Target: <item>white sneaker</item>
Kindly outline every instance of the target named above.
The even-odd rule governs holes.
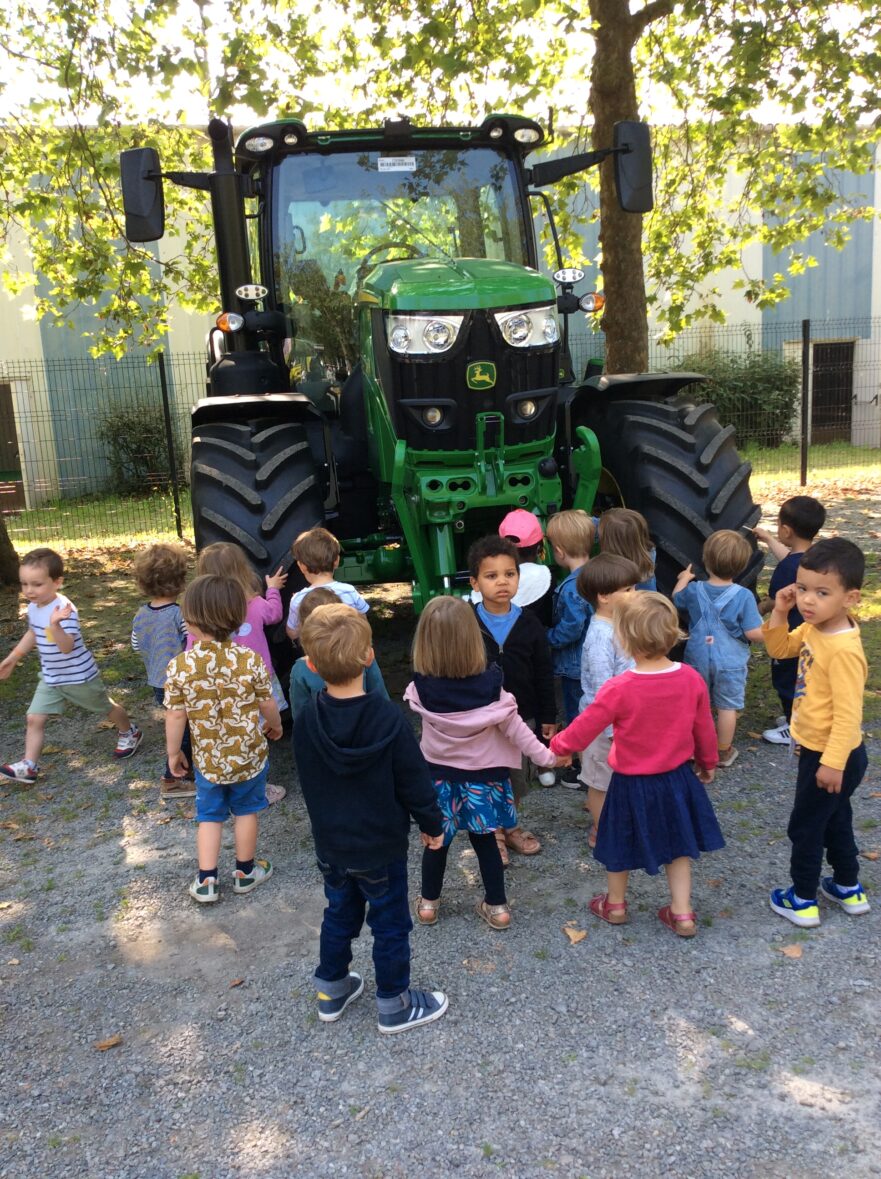
[[[785,717],[783,723],[774,728],[767,729],[762,732],[762,738],[767,742],[779,745],[790,745],[791,736],[789,722],[785,722]]]

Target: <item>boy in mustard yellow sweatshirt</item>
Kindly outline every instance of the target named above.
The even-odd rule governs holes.
[[[849,614],[859,601],[865,566],[862,550],[846,539],[834,538],[817,542],[804,554],[794,583],[784,587],[776,594],[773,611],[763,627],[763,637],[768,651],[774,659],[799,657],[791,730],[793,740],[801,746],[794,804],[787,829],[792,846],[790,870],[793,883],[788,889],[774,889],[770,896],[771,909],[797,926],[811,927],[820,925],[817,892],[852,916],[870,911],[866,895],[858,880],[858,852],[853,833],[851,798],[866,773],[867,757],[862,734],[862,701],[868,670],[857,624]],[[789,632],[788,612],[797,606],[805,622]],[[824,848],[834,875],[820,881]]]

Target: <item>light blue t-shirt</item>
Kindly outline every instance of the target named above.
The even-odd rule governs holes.
[[[500,648],[503,646],[515,623],[522,612],[522,608],[511,603],[510,610],[505,614],[500,615],[489,613],[481,602],[476,608],[479,617]]]

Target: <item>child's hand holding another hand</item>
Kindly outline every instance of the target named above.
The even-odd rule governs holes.
[[[430,836],[421,831],[420,838],[423,846],[430,850],[440,850],[443,845],[443,835]]]

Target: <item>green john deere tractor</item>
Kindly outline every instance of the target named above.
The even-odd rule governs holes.
[[[163,173],[153,148],[128,150],[121,160],[127,238],[156,241],[164,227],[163,178],[210,193],[223,308],[209,337],[207,396],[193,408],[192,495],[197,546],[228,539],[244,547],[261,573],[290,563],[290,545],[300,531],[323,522],[343,543],[340,579],[357,583],[411,579],[417,611],[432,596],[466,588],[466,549],[477,536],[496,529],[504,510],[524,506],[543,519],[564,506],[596,510],[621,502],[644,513],[657,545],[659,587],[669,589],[679,568],[700,561],[702,543],[712,530],[754,525],[759,515],[748,490],[749,467],[735,452],[732,427],[721,428],[713,408],[700,400],[697,373],[573,376],[568,347],[568,318],[581,305],[572,288],[584,275],[561,264],[552,281],[539,272],[531,202],[538,199],[556,237],[545,185],[610,158],[622,207],[637,214],[652,207],[649,130],[640,123],[619,123],[608,149],[526,166],[527,156],[544,141],[541,127],[525,118],[499,114],[474,127],[420,128],[401,118],[372,129],[313,133],[297,120],[276,121],[247,130],[234,145],[228,125],[217,118],[208,127],[215,159],[212,173]],[[754,581],[762,558],[757,554],[743,581]]]

